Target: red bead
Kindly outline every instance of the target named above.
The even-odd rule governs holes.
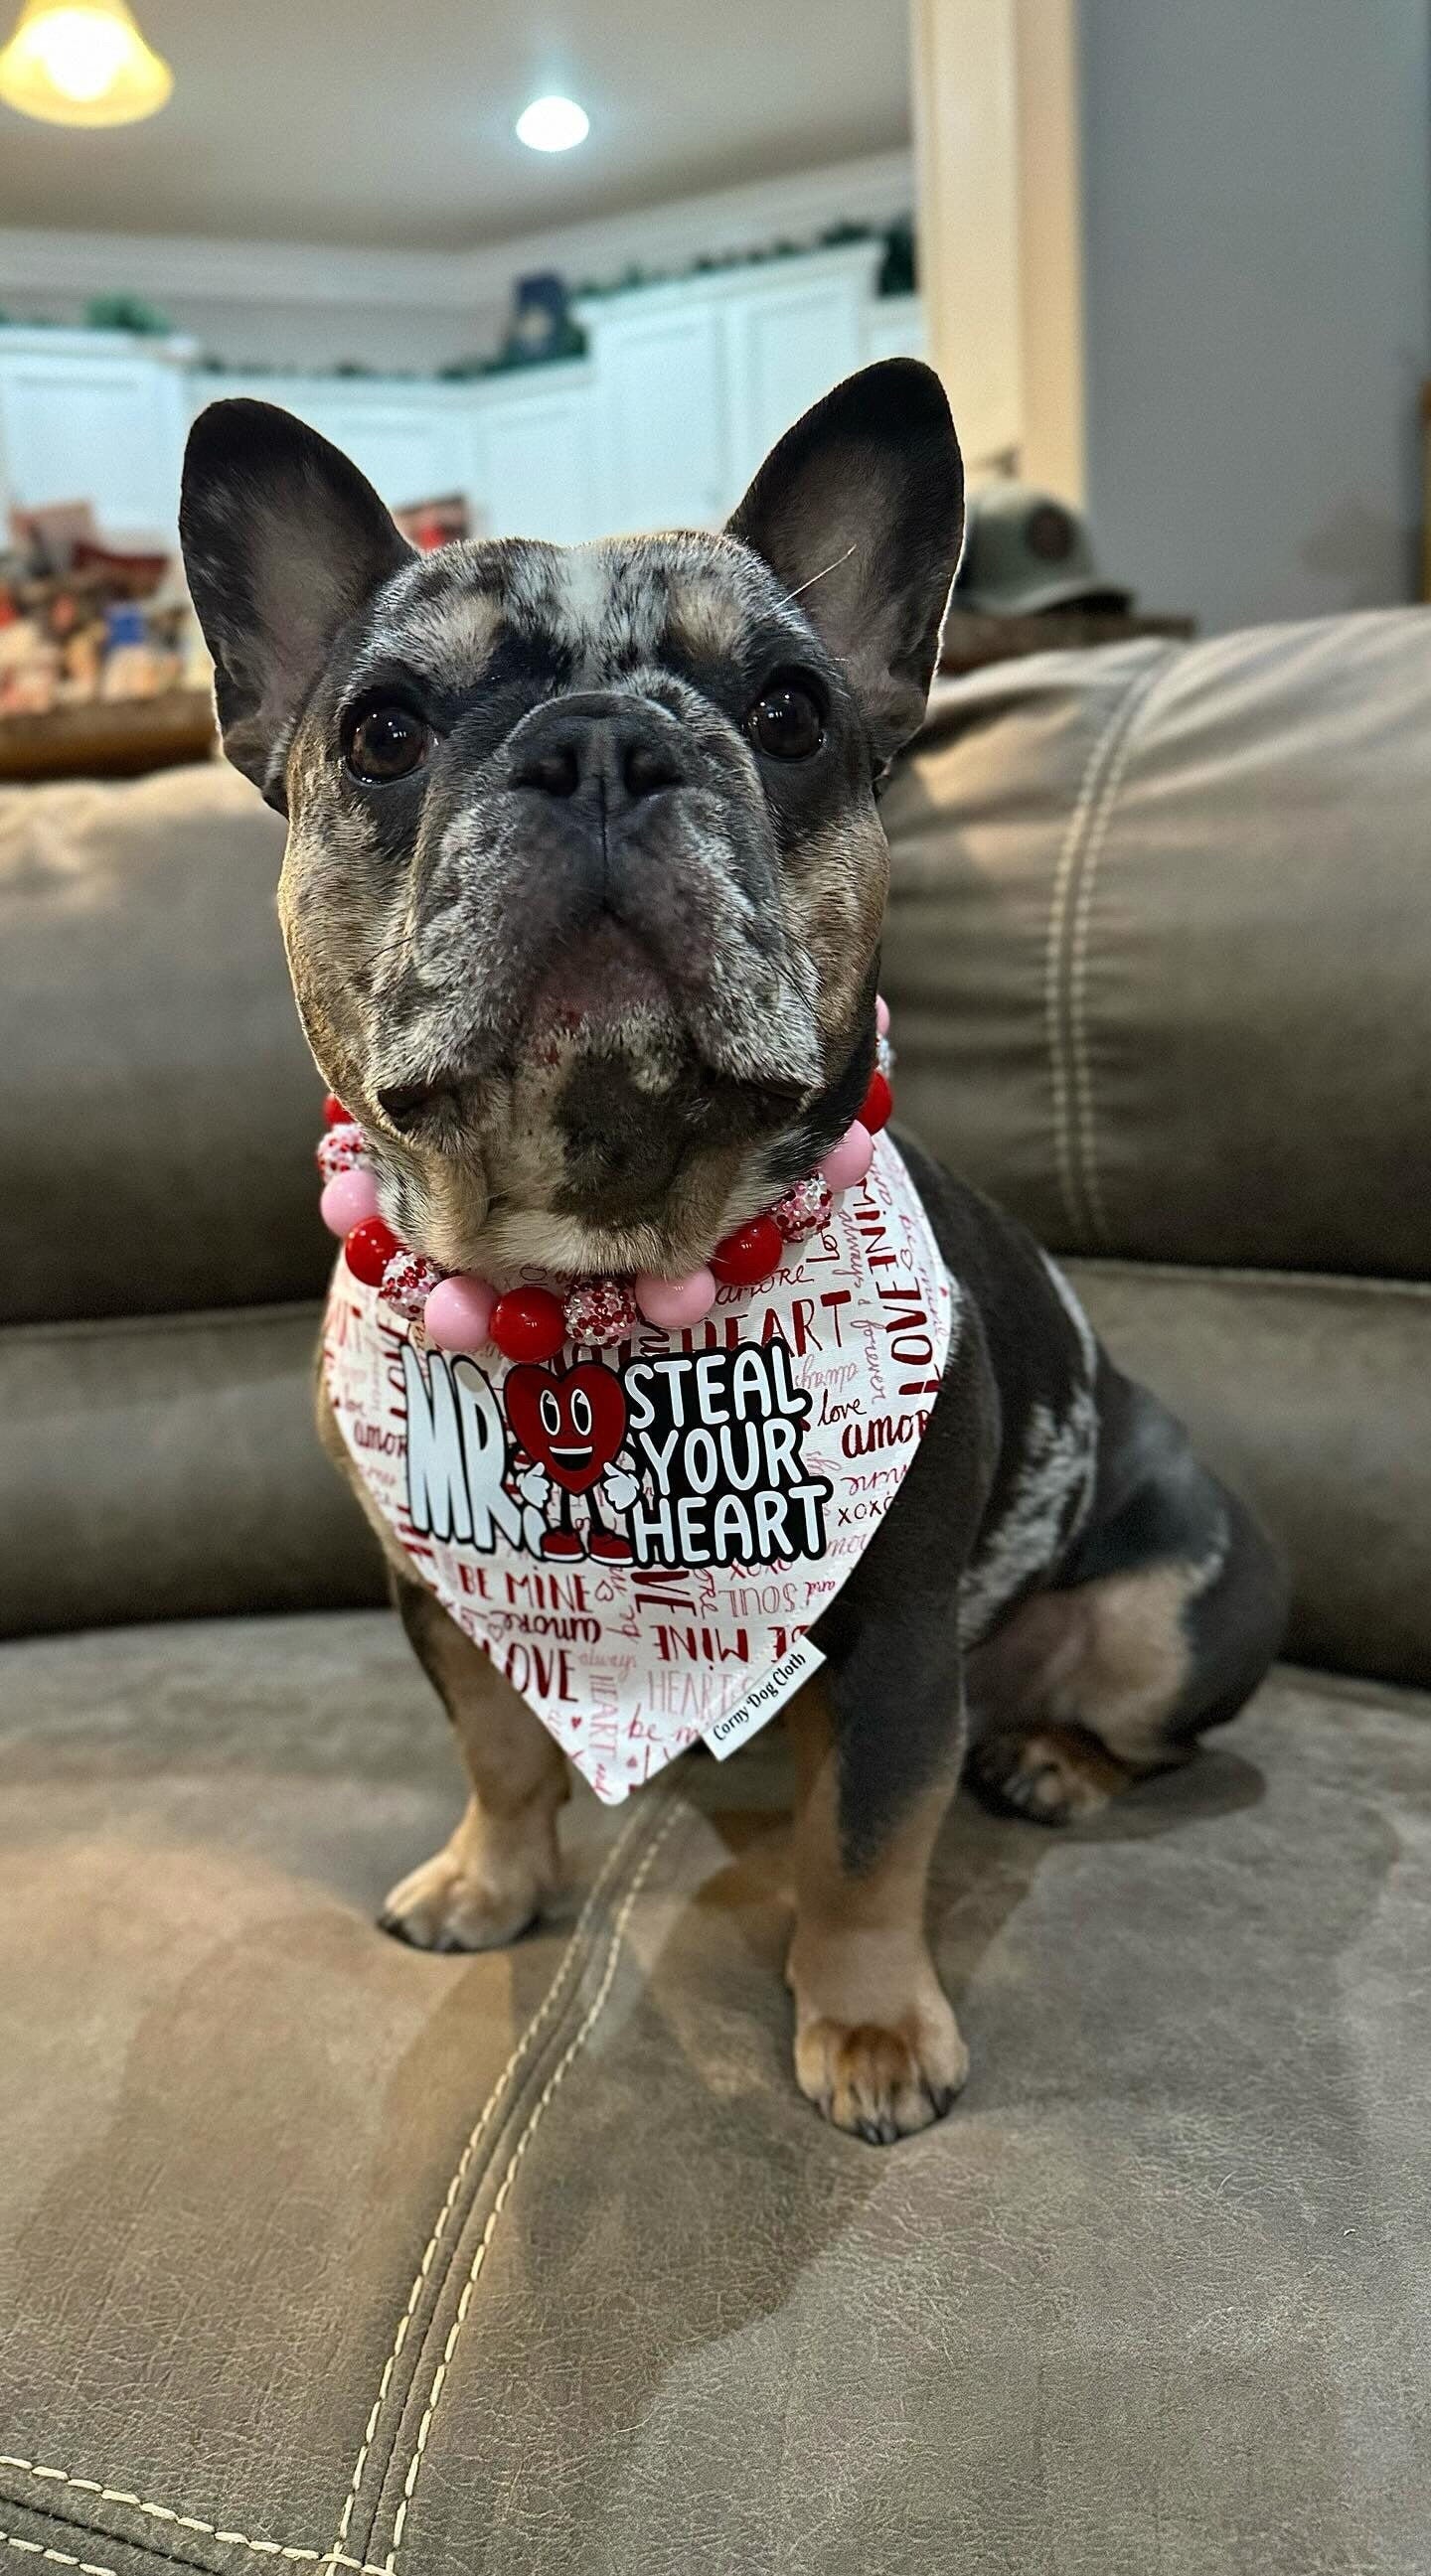
[[[361,1221],[346,1237],[344,1248],[347,1264],[354,1276],[364,1284],[379,1287],[388,1262],[399,1248],[398,1240],[381,1216],[374,1216]]]
[[[323,1102],[323,1120],[326,1127],[352,1123],[350,1113],[334,1093],[327,1092]]]
[[[716,1246],[709,1265],[717,1280],[727,1285],[754,1285],[772,1275],[783,1260],[785,1245],[780,1227],[772,1216],[766,1214],[755,1217],[733,1231]]]
[[[871,1135],[877,1134],[887,1125],[893,1111],[893,1096],[891,1086],[883,1072],[877,1070],[873,1074],[862,1106],[858,1114],[859,1120]]]
[[[499,1298],[491,1316],[490,1337],[503,1356],[514,1361],[541,1361],[555,1356],[563,1347],[567,1337],[563,1304],[553,1293],[536,1285],[513,1289]]]

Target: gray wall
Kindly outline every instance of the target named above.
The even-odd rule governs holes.
[[[1418,389],[1431,370],[1431,11],[1426,0],[1081,0],[1090,511],[1107,574],[1134,584],[1148,608],[1191,611],[1206,629],[1385,603],[1413,596],[1420,485]]]

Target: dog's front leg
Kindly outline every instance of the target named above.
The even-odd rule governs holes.
[[[888,1722],[893,1712],[850,1702],[858,1677],[837,1671],[806,1686],[787,1714],[798,1772],[793,1846],[795,1925],[785,1973],[796,2003],[795,2070],[800,2088],[834,2124],[876,2143],[889,2143],[944,2116],[965,2078],[969,2058],[928,1948],[925,1925],[928,1870],[938,1830],[956,1784],[962,1743],[957,1672],[951,1677],[947,1705],[932,1708],[926,1725]]]
[[[570,1789],[564,1756],[528,1705],[424,1588],[393,1570],[393,1591],[407,1634],[452,1721],[473,1788],[468,1805],[447,1845],[393,1889],[380,1916],[382,1927],[418,1947],[442,1951],[487,1949],[511,1942],[527,1927],[559,1880],[556,1816]]]

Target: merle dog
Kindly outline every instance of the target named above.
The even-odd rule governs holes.
[[[854,1117],[870,1077],[887,852],[876,800],[883,772],[920,723],[962,532],[961,461],[943,393],[930,370],[897,360],[855,375],[777,445],[726,529],[578,545],[472,541],[418,558],[352,463],[293,418],[254,401],[218,402],[196,423],[187,457],[181,530],[191,590],[213,655],[226,752],[290,823],[280,911],[299,1008],[318,1066],[373,1141],[384,1212],[402,1238],[448,1269],[681,1273],[820,1158]],[[873,1543],[814,1631],[828,1661],[787,1712],[797,1758],[792,1948],[797,2082],[839,2126],[885,2141],[942,2115],[965,2077],[966,2052],[928,1951],[922,1919],[931,1850],[966,1751],[986,1791],[1051,1824],[1186,1756],[1199,1732],[1234,1715],[1274,1655],[1285,1611],[1281,1570],[1250,1514],[1192,1454],[1181,1428],[1100,1349],[1065,1281],[1021,1229],[907,1143],[903,1148],[957,1290],[960,1325],[918,1454]],[[552,1887],[565,1764],[536,1718],[401,1558],[392,1579],[408,1633],[450,1714],[472,1778],[472,1799],[448,1846],[392,1893],[385,1921],[419,1946],[482,1948],[517,1936]]]

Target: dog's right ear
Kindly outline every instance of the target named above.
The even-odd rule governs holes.
[[[376,493],[343,452],[291,415],[265,402],[232,398],[209,405],[191,429],[184,464],[179,526],[188,586],[216,669],[216,703],[226,754],[280,812],[286,812],[284,767],[296,720],[340,630],[380,585],[415,555]]]

